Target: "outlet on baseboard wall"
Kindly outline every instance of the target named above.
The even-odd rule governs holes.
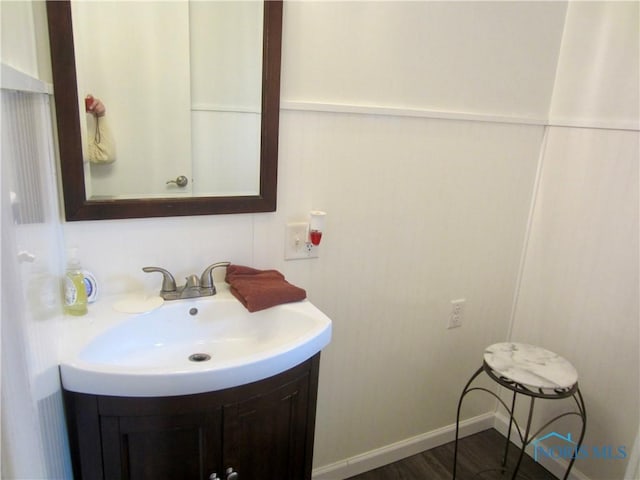
[[[463,298],[459,299],[450,301],[450,312],[448,320],[447,328],[449,329],[461,327],[464,319],[464,314],[466,299]]]

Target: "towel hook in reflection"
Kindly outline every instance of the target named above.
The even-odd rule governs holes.
[[[178,176],[175,180],[169,180],[165,183],[168,184],[174,183],[179,187],[184,187],[188,184],[188,180],[187,177],[180,175],[182,176]]]

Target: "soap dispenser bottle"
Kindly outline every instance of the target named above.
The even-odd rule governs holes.
[[[67,266],[64,279],[64,310],[67,314],[79,316],[87,314],[87,295],[84,280],[84,275],[79,261],[77,257],[77,248],[69,249]]]

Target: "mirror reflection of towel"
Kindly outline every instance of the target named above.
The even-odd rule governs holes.
[[[116,159],[115,142],[112,135],[105,116],[99,117],[92,115],[88,115],[93,121],[89,120],[88,131],[88,157],[90,162],[98,164],[106,164],[113,163]]]

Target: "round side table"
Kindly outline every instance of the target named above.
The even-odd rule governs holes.
[[[484,391],[494,396],[509,414],[509,425],[504,455],[500,469],[504,476],[507,472],[507,458],[512,430],[515,426],[522,445],[511,479],[515,480],[527,446],[535,440],[539,434],[557,420],[565,416],[576,415],[582,420],[582,429],[574,452],[578,452],[584,438],[586,427],[586,411],[584,401],[578,386],[578,375],[576,369],[564,358],[543,348],[526,344],[509,342],[492,344],[485,350],[483,364],[471,377],[464,388],[458,402],[454,453],[453,480],[456,479],[460,414],[463,401],[467,394],[476,390]],[[535,432],[531,434],[531,426],[536,399],[556,400],[570,398],[574,399],[577,409],[565,412],[552,418]],[[511,408],[495,393],[483,387],[471,387],[472,382],[484,371],[491,379],[512,392]],[[524,435],[514,416],[517,395],[522,395],[530,398],[529,409]],[[575,460],[573,454],[563,479],[567,479]]]

